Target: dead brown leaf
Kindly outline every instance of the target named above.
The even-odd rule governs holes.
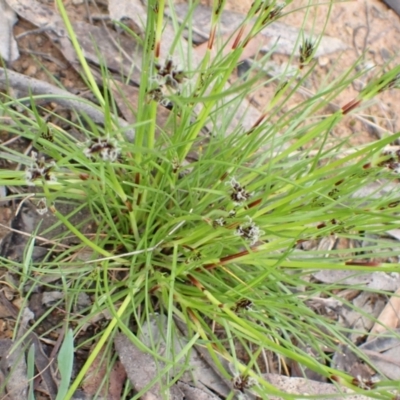
[[[120,361],[117,361],[114,365],[110,375],[109,394],[109,400],[117,400],[121,398],[121,395],[126,378],[126,372],[124,367]]]
[[[147,12],[145,8],[142,3],[138,0],[108,0],[108,7],[110,18],[113,20],[119,21],[132,15],[138,15],[137,22],[141,25],[139,25],[144,32],[146,24],[147,18]]]
[[[117,400],[121,398],[121,393],[126,376],[125,370],[120,362],[117,362],[109,372],[108,369],[108,360],[105,356],[105,350],[103,348],[90,366],[86,374],[82,384],[83,389],[86,394],[91,396],[97,393],[102,382],[107,378],[109,383],[108,386],[104,385],[100,394],[110,400]]]
[[[17,43],[13,35],[13,26],[17,21],[17,17],[15,13],[8,5],[4,0],[0,0],[0,56],[4,61],[9,62],[13,62],[19,58],[19,52],[18,48]]]
[[[101,350],[93,362],[90,366],[84,378],[82,383],[82,387],[84,391],[87,395],[94,395],[98,390],[101,384],[107,373],[107,364],[104,359],[101,358],[104,356],[104,350]],[[104,389],[102,394],[104,395]]]
[[[34,0],[6,0],[9,6],[19,15],[33,24],[43,29],[55,32],[59,37],[66,36],[66,30],[63,22],[61,18],[57,12],[53,9],[42,4]]]
[[[400,287],[394,294],[381,312],[370,332],[372,334],[368,336],[368,341],[372,340],[374,336],[385,331],[390,328],[395,329],[400,327]]]
[[[159,376],[159,372],[163,367],[162,363],[156,361],[151,355],[140,350],[123,334],[118,334],[115,338],[115,347],[121,361],[126,371],[128,377],[136,391],[140,391]],[[160,383],[156,382],[143,396],[142,399],[163,399]],[[169,390],[169,397],[178,400],[183,400],[183,394],[175,384]]]
[[[295,378],[274,374],[265,374],[263,377],[268,381],[276,388],[287,393],[300,395],[299,397],[314,395],[315,396],[320,395],[324,395],[324,399],[327,394],[332,394],[332,397],[329,397],[329,400],[343,400],[343,398],[347,400],[368,400],[370,397],[359,395],[348,395],[352,393],[350,389],[343,387],[338,387],[332,384],[317,382],[302,378]],[[282,400],[282,397],[274,396],[270,396],[269,400]],[[346,394],[345,398],[343,394]]]
[[[400,342],[399,337],[400,329],[393,329],[395,330],[388,331],[359,346],[359,350],[365,354],[369,358],[371,367],[373,367],[378,374],[388,379],[399,381],[400,377]]]

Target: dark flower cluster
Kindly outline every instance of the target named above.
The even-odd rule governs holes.
[[[38,179],[42,179],[46,181],[56,181],[56,177],[51,173],[56,165],[54,161],[47,162],[43,156],[39,158],[36,152],[32,151],[31,156],[32,160],[32,164],[25,170],[25,175],[28,185],[33,185],[33,182]]]
[[[155,64],[156,74],[153,80],[156,82],[157,86],[154,88],[148,91],[148,95],[149,99],[157,102],[167,107],[170,106],[170,100],[166,97],[171,93],[180,94],[180,89],[182,84],[186,78],[184,71],[180,70],[175,66],[170,58],[167,58],[164,64],[165,65]]]
[[[224,217],[219,217],[213,221],[213,226],[225,226],[227,222],[226,221]],[[236,213],[236,211],[234,210],[230,210],[232,211],[229,211],[227,218],[231,218],[235,217]]]
[[[400,74],[398,74],[387,83],[379,90],[380,93],[387,90],[394,89],[399,89],[400,87]],[[377,83],[382,85],[383,81],[381,81]]]
[[[236,302],[234,309],[234,312],[237,313],[241,310],[250,310],[253,305],[253,302],[247,299],[243,298]]]
[[[314,44],[310,41],[312,40],[305,39],[304,44],[300,46],[300,63],[299,68],[302,69],[310,60],[314,51]]]
[[[238,226],[235,232],[235,235],[247,240],[251,246],[255,245],[259,240],[260,238],[265,232],[261,230],[260,229],[252,220],[249,216],[248,218],[248,222],[244,224]]]
[[[41,198],[37,204],[36,206],[36,210],[39,215],[43,215],[47,213],[48,209],[47,202],[46,198]]]
[[[239,391],[244,392],[245,389],[248,389],[257,384],[256,380],[253,378],[243,374],[236,374],[232,379],[232,384],[234,389]]]
[[[120,149],[117,145],[116,141],[108,137],[104,138],[97,138],[88,142],[87,146],[84,150],[85,157],[92,158],[97,155],[105,161],[112,161],[110,162],[116,161],[120,153]]]
[[[283,3],[275,6],[274,8],[266,10],[266,15],[262,21],[262,25],[265,25],[277,19],[282,15],[282,11],[285,6],[285,4]]]
[[[385,167],[392,171],[393,173],[398,174],[400,173],[400,149],[398,150],[385,150],[382,154],[382,156],[386,158],[385,159],[377,164],[377,166],[381,167]]]
[[[164,67],[158,64],[154,64],[157,71],[157,75],[156,79],[162,84],[164,84],[169,87],[176,91],[180,90],[179,89],[179,85],[183,83],[183,82],[186,77],[185,73],[181,70],[177,69],[173,62],[169,57],[165,62]]]
[[[252,195],[252,194],[247,191],[246,191],[245,187],[243,187],[237,182],[235,178],[232,178],[229,183],[231,185],[232,189],[231,198],[237,205],[241,205],[243,202],[248,200]]]

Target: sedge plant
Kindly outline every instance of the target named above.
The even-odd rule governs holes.
[[[353,376],[332,366],[330,355],[345,343],[363,357],[349,338],[349,328],[314,312],[307,304],[308,299],[333,296],[344,285],[313,282],[309,276],[322,269],[354,271],[354,275],[375,271],[398,272],[400,264],[370,261],[371,254],[384,260],[394,255],[384,233],[398,226],[397,214],[400,199],[396,191],[357,196],[358,190],[379,181],[383,187],[393,184],[400,169],[400,154],[388,149],[400,133],[350,149],[346,140],[332,143],[330,133],[348,117],[383,92],[399,86],[400,67],[381,69],[356,98],[327,115],[324,107],[363,73],[354,67],[336,78],[326,79],[317,92],[292,107],[291,100],[315,67],[313,56],[319,41],[301,35],[291,58],[298,72],[285,71],[267,80],[276,90],[250,128],[246,127],[245,116],[236,118],[244,99],[266,78],[259,67],[249,70],[247,79],[230,82],[243,52],[262,29],[284,15],[286,3],[256,0],[230,42],[218,39],[218,28],[225,1],[214,0],[207,49],[199,63],[194,62],[193,50],[180,48],[181,29],[173,12],[171,16],[176,33],[169,56],[160,53],[166,21],[164,16],[165,0],[149,0],[144,33],[138,107],[135,111],[134,138],[125,137],[125,128],[118,125],[116,105],[110,85],[115,78],[103,66],[101,83],[94,78],[60,0],[57,4],[82,66],[83,76],[104,115],[104,125],[98,125],[82,114],[72,121],[63,120],[63,127],[43,122],[43,110],[35,106],[35,95],[25,99],[2,98],[1,111],[13,124],[3,124],[1,128],[34,142],[35,152],[26,157],[2,145],[2,151],[25,167],[18,170],[0,170],[0,184],[15,188],[14,198],[26,198],[26,184],[65,228],[63,235],[51,239],[54,246],[45,260],[34,262],[26,256],[23,265],[11,260],[2,260],[12,272],[20,275],[25,285],[17,289],[26,304],[34,286],[64,292],[64,300],[56,306],[64,308],[63,321],[56,327],[65,329],[68,339],[62,350],[72,356],[75,349],[92,349],[70,382],[71,359],[65,360],[62,390],[68,400],[79,387],[96,359],[115,362],[112,340],[121,331],[131,342],[163,364],[155,382],[167,388],[175,379],[171,371],[179,359],[184,359],[195,345],[206,350],[224,378],[233,383],[230,398],[239,390],[250,390],[266,400],[271,395],[296,399],[271,385],[261,374],[266,371],[259,359],[267,354],[277,373],[288,374],[291,364],[303,371],[310,370],[361,393],[367,389]],[[177,321],[184,325],[190,345],[180,354],[158,355],[157,344],[148,347],[139,339],[144,326],[158,314],[166,316],[165,342],[171,344],[177,334]],[[330,248],[304,250],[301,244],[330,238],[363,240],[366,233],[374,235],[362,251]],[[383,378],[369,387],[368,394],[381,398],[393,398],[398,383]],[[97,228],[89,236],[69,218],[80,209],[89,210],[90,220]],[[78,340],[84,327],[103,313],[111,316],[95,335]],[[61,202],[73,203],[77,209],[67,216],[58,210]],[[76,312],[77,299],[84,293],[91,301]],[[190,3],[187,25],[190,39],[194,4]],[[158,117],[161,107],[168,107],[168,116],[160,123]],[[62,245],[65,236],[75,236],[73,244]],[[122,396],[132,398],[128,380]],[[267,63],[271,54],[259,58],[257,66]],[[182,68],[173,58],[180,53]],[[239,345],[246,356],[237,355]],[[39,319],[30,329],[41,325]],[[191,368],[184,362],[182,370]],[[106,376],[101,385],[109,384]]]

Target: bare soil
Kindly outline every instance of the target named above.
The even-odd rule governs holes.
[[[400,17],[380,0],[357,0],[335,4],[330,10],[328,5],[320,5],[313,7],[307,7],[308,1],[300,0],[293,3],[285,8],[285,15],[279,20],[290,26],[300,28],[304,26],[307,31],[341,39],[349,47],[344,52],[331,54],[318,58],[318,65],[308,81],[307,89],[313,92],[326,80],[331,81],[342,74],[354,65],[358,59],[362,59],[362,65],[367,69],[371,69],[370,77],[378,70],[387,70],[399,63]],[[395,133],[400,130],[399,118],[400,112],[400,91],[392,90],[381,94],[370,106],[357,113],[373,123],[365,124],[354,118],[354,114],[347,117],[345,121],[334,130],[333,137],[344,138],[349,138],[349,143],[353,145],[366,143]],[[334,100],[334,105],[342,106],[357,96],[367,82],[363,80],[356,80]],[[253,99],[253,104],[262,109],[275,90],[271,87],[267,87],[255,92]],[[253,0],[229,0],[227,4],[227,9],[245,14],[252,4]],[[276,53],[272,59],[279,64],[287,63],[289,58]],[[203,5],[212,5],[212,0],[202,0]],[[296,102],[304,101],[304,97],[299,94]],[[304,17],[306,13],[310,14],[304,25]],[[329,14],[328,23],[324,25]]]
[[[318,64],[307,82],[307,89],[311,92],[315,92],[325,80],[331,80],[343,73],[361,58],[364,66],[370,68],[386,70],[399,63],[400,17],[378,0],[364,1],[360,0],[338,3],[329,10],[328,6],[305,8],[309,1],[299,0],[289,6],[281,21],[288,25],[300,28],[303,24],[305,12],[309,14],[304,27],[309,31],[339,38],[349,47],[340,54],[331,54],[317,58]],[[39,31],[29,21],[20,19],[14,29],[14,33],[17,38],[21,57],[7,67],[28,76],[51,83],[59,82],[69,91],[83,96],[87,95],[87,88],[77,72],[63,56],[57,47],[43,31]],[[391,90],[383,93],[366,108],[349,115],[345,119],[332,133],[332,141],[348,137],[350,145],[360,145],[384,137],[390,136],[400,130],[400,91]],[[102,3],[65,1],[68,13],[72,21],[88,21],[95,16],[105,15],[107,11],[106,5]],[[367,81],[356,80],[335,99],[333,105],[342,106],[357,96]],[[251,101],[262,111],[274,91],[274,87],[262,87],[252,95]],[[254,0],[228,0],[226,8],[245,14]],[[0,207],[0,224],[7,227],[17,206]],[[12,336],[11,328],[6,327],[0,314],[0,338]],[[288,57],[275,53],[272,60],[279,64],[288,63]],[[23,152],[28,149],[29,145],[22,139],[12,144]],[[298,93],[292,100],[288,107],[305,100],[305,95]],[[3,143],[10,139],[9,135],[0,131],[0,139]],[[0,225],[0,239],[9,231]],[[370,123],[363,122],[356,118],[357,115],[365,117]],[[51,103],[50,108],[58,112],[58,106]],[[43,4],[54,6],[53,2],[42,0]],[[324,25],[328,13],[330,13],[328,25]],[[203,4],[210,5],[211,0],[203,0]],[[13,303],[17,305],[19,298],[15,298]]]

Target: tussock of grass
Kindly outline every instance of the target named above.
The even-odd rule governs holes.
[[[293,108],[289,106],[291,97],[313,69],[311,41],[303,40],[300,65],[295,76],[288,79],[283,75],[276,78],[281,84],[265,109],[263,117],[248,131],[239,123],[231,133],[225,134],[242,99],[254,89],[255,79],[239,82],[227,91],[232,95],[227,99],[226,85],[248,40],[282,13],[277,4],[256,1],[244,23],[252,27],[246,37],[238,36],[233,49],[226,55],[212,56],[208,51],[199,66],[183,80],[184,71],[159,59],[158,49],[162,36],[164,1],[149,1],[140,95],[133,142],[126,140],[113,111],[115,107],[111,94],[98,88],[77,42],[73,41],[88,83],[105,115],[105,126],[96,125],[83,115],[69,126],[79,133],[75,135],[54,125],[47,126],[52,138],[44,136],[41,111],[33,107],[13,108],[19,102],[5,99],[1,104],[2,114],[15,124],[1,127],[34,142],[35,149],[46,156],[44,164],[6,148],[0,148],[26,167],[16,171],[0,170],[0,183],[18,188],[34,184],[37,198],[45,198],[49,209],[77,240],[67,248],[55,246],[53,255],[40,264],[29,264],[29,272],[23,273],[17,264],[4,260],[12,272],[24,277],[25,284],[40,285],[46,290],[62,290],[65,294],[65,323],[77,335],[84,326],[103,311],[113,316],[106,328],[80,346],[94,346],[91,355],[70,387],[66,398],[70,398],[103,345],[119,330],[136,342],[142,326],[156,312],[168,316],[168,341],[174,336],[174,318],[181,319],[212,355],[219,354],[242,372],[246,372],[259,383],[254,389],[264,399],[274,390],[262,377],[255,355],[270,350],[280,365],[295,362],[326,377],[350,384],[354,378],[331,367],[324,348],[337,349],[342,342],[350,345],[346,329],[310,309],[305,300],[318,296],[330,297],[339,285],[314,283],[309,280],[310,273],[322,269],[343,269],[357,272],[398,271],[399,264],[366,265],[365,256],[345,249],[300,250],[299,243],[329,237],[362,239],[365,232],[381,234],[397,226],[398,195],[394,192],[383,198],[372,194],[361,198],[354,193],[379,179],[388,184],[395,181],[399,160],[396,154],[384,154],[384,149],[400,136],[395,135],[347,152],[345,141],[331,146],[330,131],[358,107],[381,92],[397,86],[400,67],[379,75],[360,93],[359,97],[330,115],[315,115],[356,77],[355,65],[335,82],[326,81],[317,93]],[[58,203],[66,200],[89,209],[97,231],[88,237],[58,211]],[[169,119],[170,131],[156,125],[158,102],[173,104]],[[382,259],[393,254],[381,238],[371,242],[364,252],[377,252]],[[94,303],[75,314],[72,306],[82,292],[88,294]],[[223,2],[215,1],[209,47],[214,45],[212,38],[217,29]],[[240,342],[247,353],[250,369],[236,357],[235,344]],[[390,391],[399,384],[394,382],[370,391],[390,399]],[[225,338],[216,335],[209,321],[226,331]],[[310,356],[299,344],[311,347],[319,357]],[[194,148],[197,153],[195,161],[187,156]],[[57,1],[63,17],[67,22],[62,3]],[[108,82],[107,70],[103,68],[104,82]],[[160,11],[155,15],[153,7],[157,2]],[[293,58],[299,56],[298,49],[294,49]],[[156,347],[147,352],[157,355]],[[204,133],[210,126],[212,135]]]

